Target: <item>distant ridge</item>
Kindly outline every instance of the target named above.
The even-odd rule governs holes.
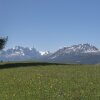
[[[45,52],[41,51],[43,52],[37,50],[34,48],[28,48],[27,46],[27,48],[20,46],[16,46],[16,47],[5,50],[3,50],[0,54],[0,60],[7,61],[19,61],[28,60],[48,62],[59,63],[72,63],[87,64],[95,64],[100,63],[100,50],[96,47],[90,44],[86,43],[87,44],[83,44],[73,45],[69,47],[63,47],[63,48],[56,51],[57,52],[52,53],[48,51],[43,51]]]

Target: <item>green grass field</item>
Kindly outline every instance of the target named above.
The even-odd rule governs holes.
[[[23,67],[25,66],[13,68],[1,68],[0,71],[0,100],[100,100],[100,65],[45,65],[31,66],[33,65],[25,67]]]

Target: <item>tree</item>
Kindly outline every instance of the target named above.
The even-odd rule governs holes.
[[[6,38],[0,37],[0,50],[2,50],[5,46],[7,42],[8,38],[7,36]]]

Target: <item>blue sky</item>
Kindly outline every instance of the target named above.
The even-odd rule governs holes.
[[[6,48],[10,48],[19,45],[26,47],[31,47],[33,46],[39,50],[47,50],[54,51],[64,46],[69,46],[75,44],[85,43],[89,43],[95,45],[99,48],[100,48],[100,0],[0,0],[0,36],[8,36],[9,38]]]

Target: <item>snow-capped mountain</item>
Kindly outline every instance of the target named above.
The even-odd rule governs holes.
[[[38,52],[42,55],[40,56],[45,56],[50,54],[50,52],[48,51],[40,51]]]
[[[0,54],[0,60],[7,61],[14,61],[29,60],[38,61],[49,62],[64,63],[74,63],[89,64],[95,64],[100,63],[100,50],[94,46],[89,44],[81,44],[77,45],[74,45],[70,47],[65,47],[56,51],[57,52],[52,53],[48,51],[39,51],[34,48],[28,48],[27,46],[27,48],[19,46],[17,46],[13,48],[1,51]]]
[[[94,46],[89,44],[80,44],[78,45],[74,45],[70,47],[65,47],[61,49],[60,49],[54,53],[50,56],[49,57],[48,59],[51,61],[55,62],[64,63],[95,63],[100,62],[100,50]]]
[[[60,54],[74,54],[87,53],[95,53],[100,52],[99,49],[94,46],[93,46],[89,44],[81,44],[77,45],[74,45],[70,47],[65,47],[61,49],[60,49],[56,52],[54,53],[57,54],[59,55]]]
[[[22,60],[35,59],[39,58],[41,56],[39,52],[34,48],[27,48],[19,46],[17,46],[15,47],[7,50],[3,50],[0,55],[1,57],[0,58],[3,60]]]

